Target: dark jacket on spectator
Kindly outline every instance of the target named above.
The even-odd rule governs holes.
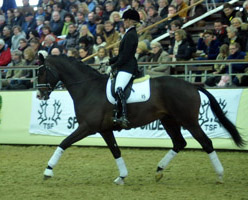
[[[60,36],[63,28],[64,24],[62,20],[56,21],[52,20],[50,23],[51,31],[54,35],[59,36]]]
[[[24,18],[21,14],[20,16],[14,18],[13,21],[13,26],[17,25],[21,27],[23,22],[24,22]]]
[[[74,33],[68,33],[68,35],[66,37],[65,41],[65,45],[64,45],[66,49],[74,47],[72,48],[78,48],[79,42],[79,34],[76,30]]]
[[[178,50],[176,55],[175,56],[177,61],[179,61],[188,60],[192,58],[192,49],[191,49],[189,41],[186,40],[188,39],[186,39],[182,40],[182,43],[178,46]],[[169,54],[173,54],[173,52],[174,44],[170,50],[169,49]]]
[[[205,42],[204,42],[203,38],[199,38],[197,48],[199,50],[203,50],[206,55],[207,53],[208,57],[207,59],[211,60],[215,60],[217,56],[219,53],[220,42],[216,39],[217,40],[212,40],[209,46],[206,46]]]
[[[216,32],[216,30],[213,31],[215,32],[213,32],[217,39],[219,40],[220,44],[220,45],[224,44],[227,39],[228,39],[227,34],[227,32],[225,28],[223,27],[221,31],[220,32]]]
[[[248,64],[233,64],[231,65],[232,71],[232,73],[244,73],[245,68],[247,68],[248,66]],[[241,51],[236,52],[235,54],[231,55],[228,56],[227,60],[240,59],[244,59],[246,55],[246,53]],[[229,70],[228,66],[225,69],[227,74],[229,71]]]

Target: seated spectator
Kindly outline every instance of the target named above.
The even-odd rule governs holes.
[[[36,63],[38,63],[39,57],[38,53],[41,49],[41,44],[40,46],[39,39],[37,38],[33,38],[29,41],[31,42],[29,43],[31,48],[32,48],[35,54]]]
[[[78,11],[78,5],[76,4],[72,4],[74,5],[71,5],[70,9],[70,13],[74,16],[76,16],[76,14]]]
[[[14,11],[14,13],[13,26],[21,26],[24,20],[23,13],[22,13],[20,8],[15,8]]]
[[[188,5],[183,1],[185,0],[175,0],[175,3],[177,11],[178,12],[188,7]],[[188,10],[186,10],[178,14],[180,18],[181,17],[183,19],[185,19],[187,16]]]
[[[92,48],[93,48],[94,41],[94,37],[90,31],[89,30],[87,25],[83,25],[79,33],[79,46],[81,43],[81,47],[83,42],[86,45],[83,47]],[[91,52],[92,54],[92,51]]]
[[[120,16],[119,12],[115,11],[111,13],[110,17],[110,21],[113,23],[115,30],[119,32],[120,28],[120,26],[121,26],[123,25],[123,21],[121,19],[121,14]]]
[[[158,14],[156,9],[154,8],[156,7],[149,7],[148,10],[148,17],[146,22],[145,22],[147,27],[148,26],[149,26],[161,20],[162,19]],[[150,34],[151,34],[153,39],[157,37],[159,35],[158,31],[158,27],[156,25],[154,28],[149,30]]]
[[[1,38],[3,34],[3,30],[6,25],[7,25],[6,20],[4,15],[0,15],[0,36]]]
[[[36,30],[32,30],[29,32],[29,36],[28,43],[30,43],[30,42],[33,38],[40,39],[40,37],[37,31]]]
[[[82,2],[82,3],[78,5],[78,11],[83,13],[85,21],[87,22],[88,21],[88,17],[89,11],[87,4],[84,2]]]
[[[89,30],[94,37],[96,34],[96,29],[95,16],[94,12],[90,12],[88,15],[88,20],[87,25]]]
[[[27,36],[28,36],[28,35],[30,31],[35,29],[36,27],[36,22],[34,18],[34,15],[31,13],[27,13],[23,16],[25,16],[24,19],[24,20],[21,26],[23,31],[24,31]]]
[[[223,44],[220,48],[220,52],[217,57],[216,60],[222,61],[227,60],[227,59],[229,55],[229,46],[227,44]],[[219,81],[220,81],[221,77],[222,76],[214,76],[209,78],[205,81],[205,85],[212,87],[216,86]],[[226,64],[215,64],[214,66],[214,70],[213,74],[215,75],[224,73]]]
[[[8,9],[7,12],[7,18],[6,22],[8,26],[12,27],[14,22],[14,9],[10,8],[12,9]]]
[[[64,17],[64,21],[63,28],[61,34],[61,35],[66,36],[67,36],[67,35],[69,31],[69,25],[74,24],[75,24],[75,19],[73,15],[69,13],[67,13]]]
[[[65,49],[68,49],[74,47],[74,48],[78,48],[79,44],[79,34],[77,30],[77,28],[75,24],[70,24],[69,26],[69,30],[68,34],[65,39],[64,44]]]
[[[56,41],[57,40],[56,36],[51,32],[51,29],[49,25],[44,25],[42,29],[42,34],[40,38],[40,43],[43,44],[43,42],[46,36],[49,35],[53,35],[54,37],[55,39],[56,37]]]
[[[175,6],[174,5],[170,5],[168,8],[168,20],[158,25],[158,28],[159,34],[162,34],[166,33],[168,29],[171,22],[175,20],[177,20],[181,22],[183,22],[182,17],[181,19],[178,15],[174,16],[177,11]]]
[[[79,59],[79,53],[77,49],[75,48],[70,48],[67,50],[67,54],[65,54],[69,57],[73,57],[77,59],[78,57]]]
[[[227,34],[228,38],[226,39],[224,43],[229,45],[235,42],[238,43],[239,43],[240,47],[241,45],[241,50],[244,51],[245,51],[246,47],[246,41],[243,40],[247,38],[242,38],[242,37],[238,35],[238,29],[233,26],[229,26],[231,27],[227,27]]]
[[[223,87],[227,85],[229,81],[230,79],[234,85],[239,85],[239,81],[237,77],[235,76],[230,76],[227,74],[232,73],[244,73],[246,68],[248,67],[248,65],[246,64],[232,64],[231,67],[231,71],[229,71],[229,66],[226,66],[225,69],[225,73],[228,75],[222,76],[220,81],[217,85],[220,87]],[[233,43],[229,45],[229,51],[230,55],[228,56],[227,60],[241,59],[245,59],[246,53],[241,51],[240,49],[240,45],[237,43]]]
[[[109,46],[115,43],[119,40],[120,36],[119,38],[119,33],[115,30],[112,22],[110,21],[106,21],[104,24],[104,33],[103,35],[107,44],[105,45],[108,46]]]
[[[219,41],[221,45],[224,44],[227,39],[227,33],[226,29],[223,24],[221,19],[219,19],[215,21],[214,24],[214,32],[213,32],[216,37]]]
[[[44,40],[43,46],[44,50],[48,52],[49,55],[51,55],[51,50],[56,47],[58,48],[62,48],[57,44],[55,37],[52,35],[50,34],[46,36]]]
[[[158,0],[158,5],[159,5],[158,9],[158,13],[161,18],[165,18],[168,14],[168,7],[169,5],[168,0]]]
[[[50,25],[50,22],[52,18],[52,11],[53,13],[52,6],[51,5],[47,5],[46,9],[45,10],[45,19],[44,24],[46,25]]]
[[[194,19],[206,13],[207,12],[206,7],[202,4],[204,3],[200,3],[195,6],[191,7],[188,11],[185,21],[189,21]],[[196,3],[200,1],[201,0],[190,0],[190,6],[191,6]]]
[[[9,26],[5,26],[3,30],[3,34],[2,38],[5,42],[6,46],[7,44],[10,49],[11,47],[11,40],[12,34],[11,27]]]
[[[248,23],[248,0],[246,0],[243,4],[243,9],[241,13],[241,17],[243,22],[246,23]]]
[[[115,57],[119,55],[119,44],[115,45],[114,46],[110,52],[110,57],[112,57],[110,58]]]
[[[40,38],[42,34],[42,27],[43,29],[45,19],[44,16],[37,16],[36,19],[36,25],[37,25],[35,29],[38,33],[39,35]]]
[[[76,15],[76,21],[77,29],[79,32],[82,26],[83,25],[87,24],[86,19],[85,21],[84,14],[82,12],[78,11]]]
[[[91,55],[92,54],[90,54],[88,49],[84,47],[80,47],[79,50],[79,56],[80,60],[82,60],[86,58]],[[94,64],[95,60],[94,57],[91,58],[85,61],[81,61],[85,63],[84,64],[88,65],[89,64]]]
[[[26,35],[22,30],[20,26],[13,26],[12,31],[13,29],[13,35],[11,41],[12,45],[11,46],[11,51],[18,49],[21,37],[22,38],[26,38]]]
[[[120,19],[122,17],[123,13],[127,10],[131,8],[130,4],[129,6],[129,1],[127,0],[120,0],[119,2],[120,8],[119,12],[120,16]]]
[[[103,11],[103,6],[101,5],[96,5],[95,11],[94,11],[96,15],[97,16],[102,17],[104,10]]]
[[[103,35],[99,35],[101,34],[97,35],[96,34],[95,43],[93,46],[93,52],[96,53],[99,49],[101,47],[105,47],[106,46],[105,37],[104,39]]]
[[[141,7],[141,2],[138,0],[132,0],[131,7],[137,11],[139,11]]]
[[[24,0],[22,1],[23,5],[21,8],[20,6],[21,12],[25,14],[26,13],[30,13],[34,15],[34,8],[29,4],[29,0]]]
[[[162,47],[160,43],[158,42],[152,42],[151,44],[152,54],[151,52],[150,62],[166,62],[171,61],[171,60],[168,53],[162,49]],[[149,66],[147,70],[146,69],[146,74],[148,74],[153,77],[168,75],[170,75],[170,66],[165,64],[158,64],[160,65],[153,66]]]
[[[18,85],[18,79],[19,79],[24,76],[22,75],[25,73],[24,70],[20,69],[15,69],[17,70],[8,70],[5,78],[8,79],[2,82],[4,90],[5,89],[25,89],[27,88],[23,85]],[[8,66],[11,67],[18,67],[18,66],[22,67],[26,65],[25,62],[25,60],[23,58],[22,52],[18,50],[13,50],[11,53],[11,61]],[[15,80],[9,80],[11,79],[17,79]]]
[[[96,29],[96,35],[103,35],[104,31],[104,25],[102,24],[97,24]]]
[[[98,49],[97,56],[95,56],[95,60],[94,64],[98,64],[105,63],[109,61],[109,58],[107,50],[103,47],[101,47]],[[102,66],[99,70],[100,73],[105,73],[107,69],[107,66],[103,67]],[[97,65],[97,67],[96,70],[98,67]]]
[[[43,7],[41,6],[37,6],[37,10],[35,14],[35,19],[37,19],[37,17],[42,16],[45,21],[45,12]]]
[[[145,0],[143,3],[144,9],[147,13],[149,9],[151,7],[157,8],[156,7],[156,5],[154,0]]]
[[[236,17],[237,12],[234,8],[232,4],[228,3],[224,3],[223,8],[223,10],[221,12],[221,18],[223,22],[224,25],[230,26],[231,24],[231,20],[235,17]]]
[[[175,31],[175,40],[174,44],[170,50],[169,51],[169,56],[172,60],[173,61],[183,61],[188,60],[192,58],[192,49],[188,40],[187,41],[187,36],[186,32],[182,29],[180,29]]]
[[[61,3],[62,2],[57,2],[52,5],[52,10],[58,12],[60,16],[60,19],[64,19],[64,18],[67,13],[67,11],[63,9],[63,7]]]
[[[23,38],[22,37],[19,41],[19,45],[18,50],[21,50],[19,51],[24,52],[24,50],[28,47],[28,43],[27,39]]]
[[[11,61],[11,55],[10,48],[6,45],[4,40],[2,39],[0,39],[0,66],[7,66]]]
[[[138,44],[136,51],[135,57],[136,57],[138,63],[143,62],[149,62],[150,57],[149,52],[148,46],[147,46],[146,42],[142,41],[141,40]],[[139,65],[138,68],[140,73],[144,74],[145,72],[145,66]]]
[[[51,32],[55,35],[58,36],[60,36],[63,28],[64,23],[63,22],[60,17],[60,15],[58,11],[54,11],[52,14],[52,19],[50,23]]]
[[[55,49],[54,47],[51,51],[51,55],[61,55],[62,53],[60,49],[60,48],[55,47]]]
[[[219,53],[220,42],[217,40],[215,35],[214,35],[212,30],[206,30],[205,32],[200,34],[200,38],[198,39],[197,50],[199,50],[203,51],[203,54],[197,59],[200,60],[215,60],[216,58]]]
[[[108,21],[112,12],[115,11],[115,5],[113,1],[107,1],[105,4],[105,10],[102,17],[103,17],[104,22]]]

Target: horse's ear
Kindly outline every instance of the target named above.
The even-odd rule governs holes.
[[[38,53],[39,57],[39,61],[41,65],[44,64],[45,59],[48,55],[48,53],[46,51],[42,50],[41,49]]]

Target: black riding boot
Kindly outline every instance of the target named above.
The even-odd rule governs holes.
[[[121,112],[122,116],[118,119],[118,123],[120,123],[120,126],[123,128],[127,128],[129,123],[128,119],[127,118],[127,109],[125,95],[121,87],[117,88],[117,101],[121,101],[117,103],[120,103],[122,108]]]

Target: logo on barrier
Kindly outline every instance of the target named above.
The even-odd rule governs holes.
[[[39,125],[42,125],[44,129],[51,129],[56,126],[58,125],[58,121],[62,119],[61,118],[60,116],[62,112],[61,106],[61,102],[58,100],[54,100],[54,103],[52,104],[48,103],[48,101],[42,101],[40,104],[40,109],[38,110],[39,118],[38,116]],[[48,108],[49,106],[49,110]]]
[[[199,114],[199,123],[202,128],[206,131],[213,131],[218,128],[222,126],[219,121],[217,117],[212,113],[210,105],[210,102],[204,100],[201,104],[201,108]],[[221,108],[225,115],[227,114],[227,111],[225,109],[227,105],[227,104],[226,100],[219,99],[219,102],[218,102]]]

